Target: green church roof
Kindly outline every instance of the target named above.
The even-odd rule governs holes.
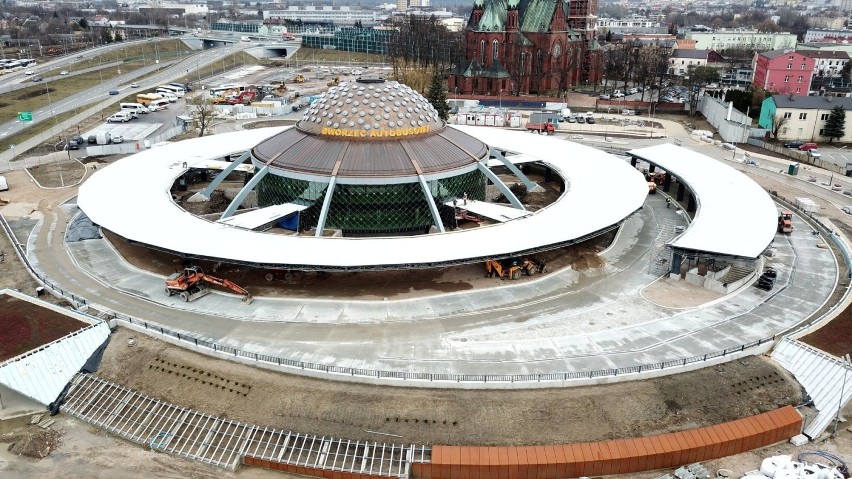
[[[568,14],[568,1],[562,0],[475,0],[474,7],[484,9],[478,24],[471,26],[476,31],[485,31],[492,32],[505,30],[508,8],[517,9],[519,13],[520,30],[524,32],[546,32],[549,28],[556,8],[561,7],[566,18]]]

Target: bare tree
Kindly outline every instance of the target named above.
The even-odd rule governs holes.
[[[207,133],[209,133],[218,121],[216,115],[217,111],[213,105],[207,100],[204,99],[202,94],[199,94],[191,100],[193,118],[198,129],[198,136],[202,137]]]
[[[773,137],[777,139],[780,131],[783,126],[788,123],[788,118],[784,117],[783,113],[777,113],[772,119],[772,131]]]

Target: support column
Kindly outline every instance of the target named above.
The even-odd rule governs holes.
[[[444,233],[445,229],[441,220],[439,212],[435,203],[427,182],[422,175],[418,174],[418,180],[433,218],[435,225],[439,232]]]
[[[654,173],[655,171],[655,165],[653,164],[649,164],[649,170],[648,168],[649,173]]]
[[[328,213],[329,208],[336,183],[336,176],[332,176],[329,184],[327,188],[320,214],[316,228],[316,237],[322,237]]]
[[[250,158],[250,151],[246,151],[221,172],[214,179],[204,190],[199,193],[199,194],[207,199],[209,199],[212,193],[222,182],[225,178],[247,159]]]
[[[676,196],[676,200],[681,202],[684,198],[685,188],[684,184],[679,182]]]
[[[672,177],[671,177],[670,173],[666,172],[664,176],[663,181],[663,191],[665,192],[669,192],[671,184]]]
[[[688,198],[687,207],[687,212],[694,212],[696,209],[696,203],[694,195],[690,193]]]
[[[480,162],[477,162],[477,167],[498,189],[508,200],[513,207],[526,211],[523,205],[511,191],[487,166]]]
[[[680,276],[680,271],[681,263],[683,258],[681,253],[675,251],[672,255],[672,260],[670,270],[670,274],[676,276]]]
[[[264,166],[240,191],[232,202],[228,206],[219,219],[225,219],[231,217],[243,202],[247,195],[251,192],[261,179],[265,177],[269,170],[269,166]]]
[[[630,162],[631,166],[635,168],[637,164],[637,158],[632,156]]]
[[[503,153],[493,148],[490,148],[490,154],[492,155],[517,176],[526,187],[528,192],[539,191],[543,190],[543,188],[533,182],[515,165],[508,160]]]

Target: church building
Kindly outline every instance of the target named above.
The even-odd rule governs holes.
[[[600,79],[601,49],[595,38],[595,24],[598,0],[476,0],[465,33],[465,54],[463,59],[451,74],[449,80],[449,92],[460,94],[496,95],[534,94],[553,95],[568,90],[574,85],[592,84]]]

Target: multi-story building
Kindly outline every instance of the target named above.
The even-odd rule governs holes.
[[[787,141],[791,140],[822,141],[828,140],[823,136],[826,121],[835,106],[842,106],[845,111],[847,125],[852,124],[852,98],[827,96],[803,96],[773,95],[762,102],[760,117],[758,123],[762,128],[772,131],[778,126],[777,139]],[[852,142],[852,129],[846,128],[846,134],[837,141],[844,143]]]
[[[555,92],[585,82],[593,83],[599,80],[601,51],[595,39],[595,27],[597,0],[575,0],[568,2],[561,0],[476,0],[464,34],[465,56],[449,79],[450,90],[465,93],[493,95],[519,93],[523,94]]]
[[[380,10],[369,10],[353,8],[346,6],[335,7],[329,6],[316,7],[312,6],[290,6],[284,10],[271,10],[263,12],[264,21],[273,22],[285,20],[294,21],[300,21],[306,23],[333,23],[339,25],[353,25],[358,22],[365,26],[380,23],[388,18],[388,13]]]
[[[690,67],[706,66],[708,59],[708,50],[702,50],[682,49],[678,48],[673,50],[671,57],[669,59],[669,65],[668,72],[670,75],[683,76],[688,72]]]
[[[804,36],[804,42],[808,43],[829,41],[834,42],[840,42],[852,39],[852,30],[842,29],[808,29]]]
[[[803,96],[807,96],[810,89],[812,77],[816,62],[815,59],[791,50],[776,50],[755,54],[753,64],[754,76],[752,84],[754,88],[760,88],[775,93]]]
[[[723,51],[731,49],[743,49],[757,51],[761,51],[785,49],[795,49],[797,42],[796,34],[781,32],[777,33],[759,32],[755,30],[729,30],[725,31],[705,32],[687,32],[685,37],[696,41],[696,49]]]
[[[597,18],[596,27],[600,31],[607,30],[620,29],[618,30],[629,29],[648,28],[661,27],[660,22],[641,17],[630,17],[622,19],[604,18]]]
[[[813,74],[819,77],[832,77],[839,76],[844,66],[849,60],[849,54],[844,51],[825,51],[803,50],[797,50],[798,53],[815,60],[815,65]]]

